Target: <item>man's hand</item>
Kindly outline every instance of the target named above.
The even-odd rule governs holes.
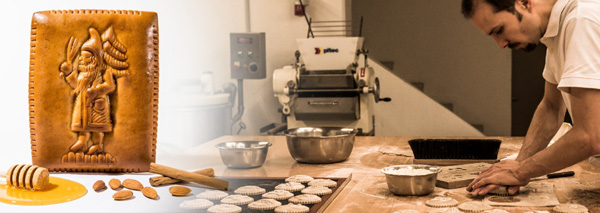
[[[519,180],[517,177],[516,172],[519,167],[519,162],[512,160],[504,160],[504,161],[494,164],[489,168],[485,170],[474,180],[467,186],[467,191],[470,191],[473,196],[484,195],[490,191],[495,189],[501,186],[510,186],[508,189],[509,194],[515,194],[519,190],[519,186],[526,185],[530,180]]]
[[[61,63],[61,64],[59,68],[60,72],[60,76],[61,78],[72,73],[72,65],[73,61],[77,54],[77,50],[79,47],[79,42],[74,37],[70,37],[69,43],[68,43],[66,51],[67,60]]]
[[[93,99],[97,97],[99,90],[96,85],[95,89],[94,87],[91,87],[86,90],[86,98],[87,98],[91,101]]]

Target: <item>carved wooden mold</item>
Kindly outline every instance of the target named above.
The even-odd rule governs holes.
[[[158,107],[158,27],[157,14],[153,12],[114,10],[63,10],[35,12],[32,19],[30,65],[29,100],[32,158],[34,164],[56,171],[140,172],[149,170],[149,164],[155,160]]]

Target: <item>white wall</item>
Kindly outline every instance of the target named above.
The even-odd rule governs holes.
[[[375,134],[378,136],[449,136],[480,137],[484,135],[468,123],[449,110],[418,90],[409,83],[403,80],[375,61],[369,59],[369,65],[373,67],[376,75],[380,80],[382,90],[381,97],[388,97],[392,98],[392,102],[380,102],[374,106],[376,121],[375,119],[376,130]]]
[[[258,135],[260,126],[261,127],[274,122],[281,122],[281,116],[276,110],[281,107],[273,95],[272,80],[272,75],[274,70],[293,63],[295,60],[294,53],[297,48],[296,43],[296,38],[306,38],[308,28],[304,17],[300,16],[295,16],[293,12],[294,1],[290,0],[251,0],[251,30],[258,32],[266,32],[267,72],[267,78],[264,80],[248,80],[244,82],[246,91],[245,98],[246,111],[242,120],[249,128],[241,133],[245,135]],[[344,0],[311,0],[307,9],[307,15],[314,20],[341,20],[345,19]],[[234,132],[239,128],[235,125]]]
[[[371,56],[380,61],[395,61],[394,72],[399,74],[401,78],[409,82],[424,82],[425,93],[440,103],[452,103],[456,114],[471,124],[484,124],[484,135],[495,136],[508,136],[511,132],[511,53],[508,49],[500,50],[492,39],[478,30],[472,23],[464,18],[460,12],[460,0],[393,0],[352,0],[354,18],[364,16],[363,35],[366,39],[365,47],[371,50]]]

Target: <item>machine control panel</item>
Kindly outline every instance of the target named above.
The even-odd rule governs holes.
[[[262,79],[266,78],[266,65],[265,42],[265,32],[261,33],[231,33],[230,35],[231,63],[230,61],[231,69],[231,79]]]

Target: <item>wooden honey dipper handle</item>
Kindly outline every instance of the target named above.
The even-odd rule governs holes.
[[[33,165],[18,164],[20,165],[14,165],[8,169],[5,175],[6,179],[7,185],[10,186],[32,190],[42,190],[46,188],[49,184],[49,171],[45,168]]]

